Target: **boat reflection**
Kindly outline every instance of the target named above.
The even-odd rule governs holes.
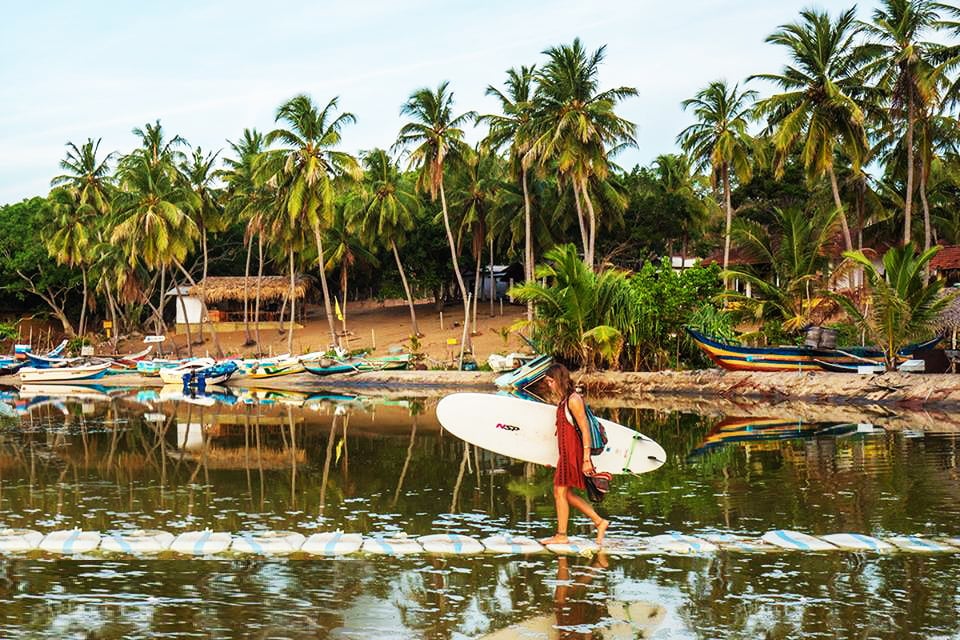
[[[868,423],[850,423],[806,422],[801,419],[794,419],[779,417],[726,417],[714,425],[698,446],[689,453],[688,458],[697,458],[722,447],[734,444],[748,446],[758,445],[767,442],[825,437],[840,437],[861,434],[883,433],[882,429]]]

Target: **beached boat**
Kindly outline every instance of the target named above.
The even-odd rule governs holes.
[[[183,365],[189,361],[181,359],[156,359],[146,360],[137,362],[136,367],[136,371],[141,375],[149,377],[159,376],[161,369],[172,369]]]
[[[172,368],[165,368],[160,370],[160,377],[164,384],[179,384],[185,386],[203,386],[220,384],[227,381],[237,370],[237,365],[230,361],[218,363],[209,358],[200,358],[186,363],[178,367]]]
[[[712,361],[723,368],[730,370],[763,371],[819,371],[824,369],[818,362],[851,366],[882,364],[884,354],[878,349],[859,347],[839,347],[835,349],[816,348],[801,346],[749,347],[732,344],[721,339],[709,337],[688,327],[687,332],[693,340],[708,356]],[[931,348],[939,342],[939,336],[925,342],[909,345],[898,352],[898,357],[907,358],[919,351]]]
[[[237,365],[238,369],[235,375],[237,377],[252,379],[264,379],[304,372],[304,367],[299,359],[288,357],[284,359],[246,360],[238,360],[232,361]]]
[[[304,369],[310,373],[320,376],[349,373],[360,373],[373,371],[394,370],[406,369],[409,365],[411,360],[411,354],[402,354],[394,356],[386,356],[374,358],[357,357],[344,360],[322,359],[309,361],[300,359]]]
[[[495,384],[498,388],[505,389],[522,389],[535,383],[541,379],[546,373],[547,369],[553,364],[553,358],[548,355],[542,355],[531,360],[526,364],[512,371],[503,374],[495,380]]]
[[[832,362],[828,362],[817,359],[815,359],[816,364],[825,371],[836,373],[848,373],[864,375],[877,374],[885,372],[886,368],[884,364],[863,363],[853,364],[845,364]]]
[[[56,367],[46,368],[24,367],[18,372],[21,382],[38,382],[42,383],[57,382],[64,382],[95,379],[104,376],[111,365],[110,361],[85,365]]]

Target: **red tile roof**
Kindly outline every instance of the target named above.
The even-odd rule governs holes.
[[[933,270],[947,270],[960,269],[960,245],[952,245],[950,246],[943,246],[941,250],[930,260],[930,267]]]

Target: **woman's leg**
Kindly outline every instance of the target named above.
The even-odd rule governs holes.
[[[567,486],[554,486],[554,492],[555,504],[557,515],[557,534],[540,542],[547,544],[556,543],[564,543],[568,541],[567,530],[569,518],[569,506],[568,499],[571,495]]]
[[[572,505],[579,510],[591,520],[597,529],[597,536],[596,540],[597,544],[602,544],[605,533],[610,522],[600,517],[588,502],[572,491],[568,491],[566,498],[568,505]]]

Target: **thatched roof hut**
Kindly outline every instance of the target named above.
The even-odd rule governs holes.
[[[943,333],[949,333],[956,332],[960,327],[960,292],[954,287],[949,287],[940,293],[942,296],[953,295],[953,298],[938,316],[935,323],[936,327]]]
[[[258,278],[254,276],[247,278],[240,276],[234,277],[208,277],[189,289],[189,295],[199,297],[204,293],[207,304],[216,304],[226,302],[243,302],[245,293],[248,300],[252,301],[256,298]],[[287,300],[290,292],[289,276],[264,276],[259,279],[261,300],[266,302]],[[313,287],[313,280],[310,276],[300,275],[295,278],[294,295],[297,300],[304,299]],[[247,281],[246,291],[243,283]]]

